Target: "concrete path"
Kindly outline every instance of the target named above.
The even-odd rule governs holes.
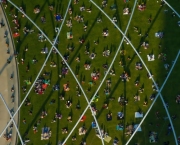
[[[0,5],[0,21],[3,19],[5,26],[1,28],[0,29],[0,92],[4,98],[9,109],[13,111],[13,109],[16,110],[18,106],[19,96],[19,89],[18,80],[19,82],[18,75],[18,69],[17,67],[15,58],[13,57],[10,64],[7,64],[7,59],[13,56],[14,52],[13,45],[10,32],[9,29],[2,7]],[[1,133],[7,123],[10,119],[10,117],[1,99],[0,100],[0,133]],[[12,132],[12,140],[10,141],[6,141],[6,139],[2,136],[0,139],[0,145],[10,145],[8,144],[14,145],[16,144],[16,140],[17,134],[14,126],[12,129],[8,128],[8,130],[3,134]],[[17,114],[15,118],[16,125],[18,122],[18,115]],[[7,31],[8,35],[7,38],[4,38],[5,31]],[[14,102],[15,103],[12,103],[12,99],[11,97],[14,92]],[[6,41],[9,41],[9,47],[6,45]],[[7,54],[7,52],[8,48],[9,48],[10,54]],[[14,91],[13,93],[11,90],[13,86],[14,87]],[[13,77],[11,80],[10,78],[13,73]]]

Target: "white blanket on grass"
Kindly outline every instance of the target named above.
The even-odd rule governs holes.
[[[147,55],[148,61],[154,61],[155,60],[155,56],[153,55]]]
[[[135,118],[142,118],[143,116],[143,112],[142,114],[138,112],[135,112]]]
[[[137,128],[139,124],[135,124],[134,127],[135,130]],[[137,131],[142,131],[141,126],[140,126]]]

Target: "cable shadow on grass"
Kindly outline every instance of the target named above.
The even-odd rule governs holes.
[[[126,105],[124,105],[124,107],[123,111],[125,118],[124,116],[123,125],[124,127],[123,132],[122,139],[121,137],[122,144],[125,144],[125,136],[126,128],[125,130],[126,126],[126,123],[125,125],[126,121],[126,113],[125,115],[126,111]],[[124,82],[124,93],[123,91],[125,99],[127,99],[126,96],[127,89],[126,88],[126,82]]]
[[[55,21],[54,17],[53,12],[50,11],[50,15],[51,21],[53,28],[55,28]],[[48,0],[47,1],[49,6],[50,5],[51,5],[50,1]],[[53,4],[55,3],[54,1]],[[53,32],[54,32],[54,31],[53,30]],[[55,36],[55,33],[54,34]]]
[[[60,123],[58,122],[60,122],[58,118],[56,129],[56,144],[58,144],[58,138],[60,130],[59,127]],[[57,73],[60,74],[60,67],[61,69],[60,64],[60,60],[58,59],[60,59],[58,55],[57,58],[57,66],[58,70],[57,68]],[[60,99],[58,99],[58,106],[57,111],[60,112]],[[60,80],[62,79],[58,79],[57,84],[60,84]],[[60,96],[60,91],[58,91],[58,96]],[[58,47],[57,48],[58,50]]]
[[[119,8],[118,6],[116,9],[116,13],[119,26],[120,29],[122,29],[120,18],[120,17],[119,13],[120,15]],[[114,3],[117,7],[118,5],[117,4],[117,0],[115,0]]]
[[[150,34],[149,33],[155,22],[158,17],[158,16],[160,13],[162,9],[162,7],[160,7],[152,22],[149,27],[147,31],[146,30],[146,34]],[[140,40],[140,43],[137,49],[136,49],[139,54],[139,51],[141,47],[141,43],[145,41],[146,39],[147,38],[143,36]],[[132,63],[134,59],[137,54],[135,53],[132,57],[128,64],[127,64],[126,68],[129,68],[130,64]],[[157,29],[157,31],[158,31],[158,30]]]

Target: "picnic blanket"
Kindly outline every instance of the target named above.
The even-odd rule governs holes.
[[[112,138],[110,136],[106,136],[104,139],[104,142],[105,140],[108,144],[110,142]]]
[[[92,128],[97,128],[96,122],[92,122],[91,124]]]
[[[27,85],[31,85],[31,84],[30,80],[24,80],[24,81]]]
[[[20,36],[20,34],[18,33],[14,33],[13,36],[15,38]]]
[[[44,89],[46,89],[48,85],[49,84],[43,84],[42,87]]]
[[[86,130],[82,128],[84,127],[80,127],[79,130],[79,135],[85,135],[86,131]]]
[[[51,136],[50,128],[49,127],[45,127],[43,128],[42,129],[41,140],[48,140]]]
[[[72,39],[73,37],[72,32],[67,32],[67,39]]]
[[[135,130],[137,128],[139,124],[135,124],[134,127]],[[142,131],[142,130],[141,126],[140,126],[137,131]]]
[[[117,115],[117,119],[119,120],[124,118],[124,113],[122,112],[118,112]]]
[[[81,122],[84,122],[86,120],[86,116],[84,116],[81,118]]]
[[[135,118],[142,118],[143,117],[143,113],[135,112]]]
[[[148,61],[154,61],[155,60],[155,56],[153,55],[147,55]]]
[[[164,37],[163,36],[163,32],[157,32],[156,34],[155,32],[155,37],[160,38]]]
[[[149,137],[149,142],[151,143],[155,143],[157,138],[157,133],[156,132],[152,132],[150,136]]]
[[[48,53],[48,48],[46,46],[44,49],[43,47],[41,53],[46,54]]]
[[[116,128],[116,130],[123,130],[124,129],[123,126],[117,125]]]
[[[106,136],[103,138],[105,142],[109,143],[110,142],[112,138],[110,136]],[[101,139],[100,135],[97,135],[97,137]]]

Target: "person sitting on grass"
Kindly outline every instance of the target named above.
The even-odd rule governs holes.
[[[40,13],[40,9],[39,6],[38,6],[34,8],[34,13],[36,14]]]
[[[87,12],[91,13],[92,11],[92,9],[91,8],[87,8],[86,11]]]
[[[55,103],[55,99],[53,99],[50,101],[50,105]]]
[[[41,16],[41,22],[44,23],[46,22],[46,20],[44,16]]]
[[[63,85],[64,91],[66,91],[66,92],[70,90],[69,83],[67,81],[67,83]]]
[[[72,102],[70,100],[66,101],[66,105],[65,103],[66,107],[66,108],[70,108],[72,106]]]
[[[109,121],[113,120],[112,119],[112,113],[110,111],[106,116],[106,120]]]
[[[104,29],[102,33],[103,36],[106,37],[109,35],[108,29]]]
[[[91,108],[93,113],[94,113],[95,116],[98,112],[98,110],[94,104],[92,104]]]
[[[68,129],[69,128],[65,127],[63,128],[62,129],[62,134],[67,134],[68,133]]]
[[[43,118],[47,116],[47,112],[44,110],[43,112],[42,110],[41,117],[42,118]]]
[[[25,106],[27,106],[31,105],[31,103],[29,99],[27,98],[25,101]]]
[[[86,142],[85,141],[81,141],[80,145],[86,145]]]
[[[63,95],[61,95],[59,96],[60,100],[64,100],[65,99]]]
[[[76,141],[76,136],[72,136],[72,141]]]
[[[60,89],[59,85],[54,85],[53,87],[53,91],[58,91]]]
[[[62,120],[62,114],[61,113],[57,113],[57,111],[55,114],[55,118],[60,120],[61,118]]]
[[[116,130],[123,130],[124,128],[123,124],[122,123],[119,123],[118,125],[117,123]]]
[[[148,103],[146,99],[143,104],[143,106],[147,106]]]
[[[91,66],[90,64],[86,63],[84,65],[85,70],[90,70]]]
[[[72,122],[72,116],[70,114],[67,119],[68,122]]]
[[[107,6],[107,0],[103,0],[102,2],[102,6],[103,8]]]
[[[105,95],[109,95],[110,93],[110,92],[109,88],[105,88],[104,91]]]
[[[153,93],[150,97],[150,100],[153,101],[155,99],[156,95],[154,94]]]
[[[176,113],[175,115],[173,115],[171,116],[172,120],[175,120],[177,117]]]
[[[78,4],[79,2],[79,0],[74,0],[74,4]]]
[[[76,110],[80,110],[81,109],[80,104],[77,104],[76,106]]]
[[[180,104],[180,95],[177,95],[176,98],[176,103],[179,104]]]
[[[68,11],[70,16],[72,13],[72,7],[69,7]]]
[[[104,53],[102,55],[106,57],[109,57],[110,53],[110,50],[106,50],[102,52]]]
[[[96,55],[95,53],[91,53],[89,57],[92,59],[93,59],[97,56]]]
[[[104,103],[102,108],[107,109],[108,109],[108,103]]]
[[[141,93],[145,92],[144,91],[144,88],[142,87],[140,87],[138,91]]]
[[[53,61],[51,61],[51,63],[50,67],[56,67],[57,66],[55,62]]]
[[[138,6],[138,10],[143,11],[146,9],[146,5],[143,3],[139,5]]]
[[[166,135],[169,135],[171,133],[172,129],[171,125],[169,124],[168,126]]]
[[[79,135],[85,135],[87,131],[88,130],[84,127],[86,126],[83,126],[79,128]]]
[[[56,117],[54,117],[51,122],[51,123],[55,123],[56,121]]]
[[[34,133],[35,135],[38,131],[37,128],[38,127],[34,125],[33,128]]]
[[[49,5],[49,10],[51,11],[55,10],[54,9],[53,5]]]
[[[33,109],[29,110],[29,115],[32,115],[32,110]]]
[[[136,62],[135,67],[136,70],[142,70],[142,63],[140,62]]]
[[[50,76],[51,73],[50,72],[46,72],[46,70],[43,74],[43,76]]]
[[[134,84],[136,85],[134,86],[139,86],[139,81],[137,79]]]
[[[110,75],[113,76],[115,76],[115,70],[113,69],[110,70]]]
[[[83,44],[85,41],[83,38],[79,38],[79,43]]]
[[[56,21],[58,21],[58,22],[62,21],[62,19],[61,15],[57,13],[57,14],[54,15]]]

